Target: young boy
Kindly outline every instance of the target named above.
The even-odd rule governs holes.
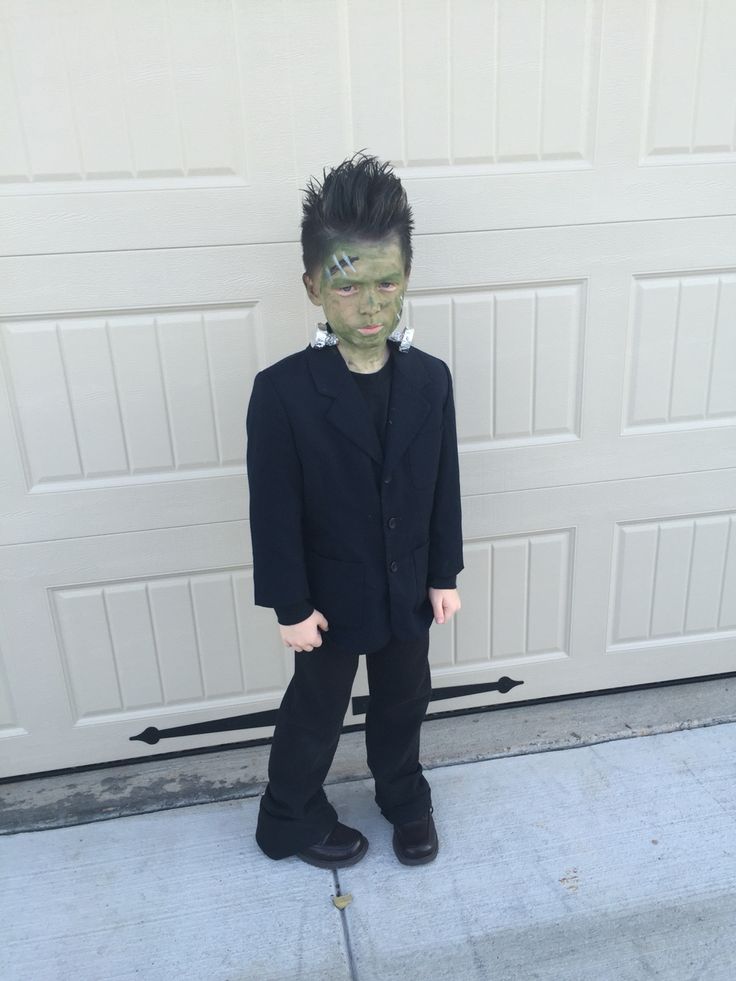
[[[324,869],[352,865],[363,857],[369,844],[361,832],[342,824],[322,788],[337,747],[360,655],[365,655],[370,694],[365,733],[368,765],[375,780],[375,802],[394,829],[392,846],[399,861],[412,866],[434,860],[438,846],[430,788],[418,758],[420,728],[430,699],[429,626],[447,622],[461,606],[455,578],[463,566],[459,473],[452,379],[445,362],[411,345],[413,330],[398,328],[411,267],[413,218],[400,180],[374,157],[360,154],[347,160],[306,187],[302,220],[303,280],[311,302],[323,308],[327,320],[307,347],[256,373],[247,416],[247,451],[255,604],[275,608],[283,643],[295,651],[295,672],[280,704],[269,761],[269,782],[261,801],[255,841],[270,859],[294,856]]]

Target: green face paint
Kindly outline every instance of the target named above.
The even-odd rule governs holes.
[[[404,259],[398,239],[393,236],[376,242],[363,242],[359,240],[338,240],[312,278],[305,274],[304,282],[312,302],[322,307],[332,330],[339,338],[344,354],[355,358],[358,362],[367,355],[372,360],[384,348],[388,337],[399,323],[405,292],[408,282],[404,267]]]

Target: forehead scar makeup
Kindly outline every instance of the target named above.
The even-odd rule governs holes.
[[[352,262],[360,260],[358,256],[349,257],[344,251],[342,254],[342,259],[338,260],[336,253],[332,255],[334,262],[333,266],[324,268],[331,279],[334,272],[340,271],[345,267],[350,268],[353,272],[357,272]]]

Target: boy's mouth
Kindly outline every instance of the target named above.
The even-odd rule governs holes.
[[[383,324],[373,324],[366,327],[358,328],[361,333],[365,333],[370,334],[375,333],[382,329]]]

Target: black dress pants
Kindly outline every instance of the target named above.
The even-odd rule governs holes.
[[[322,788],[335,754],[348,705],[360,655],[339,650],[331,645],[328,631],[322,634],[322,647],[295,653],[295,671],[279,707],[268,767],[269,782],[261,799],[255,839],[263,852],[272,859],[283,859],[323,840],[336,825],[338,815]],[[424,815],[431,804],[431,792],[419,760],[420,730],[431,696],[431,677],[428,659],[429,629],[423,635],[404,642],[394,638],[382,649],[365,654],[370,696],[365,731],[367,762],[375,783],[375,800],[383,816],[392,824],[414,820]]]

